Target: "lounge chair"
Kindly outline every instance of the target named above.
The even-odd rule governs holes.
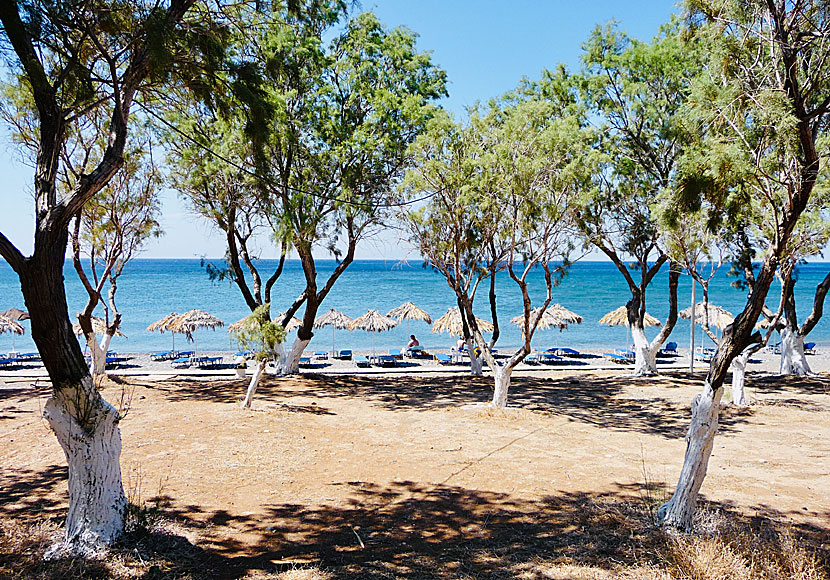
[[[658,351],[657,356],[661,356],[665,357],[670,356],[678,356],[677,347],[677,343],[672,341],[667,343],[663,348]]]
[[[370,357],[370,362],[376,366],[380,366],[387,367],[396,366],[397,362],[394,356],[388,355],[377,355]]]
[[[252,351],[245,350],[247,351],[242,351],[236,352],[234,356],[236,357],[240,357],[241,356],[246,358],[253,353],[250,352]]]
[[[337,354],[337,358],[345,360],[351,360],[353,355],[352,350],[340,350]]]
[[[39,360],[41,355],[37,352],[30,352],[28,353],[21,353],[18,357],[19,359],[24,360],[30,361],[31,360]]]
[[[776,343],[767,345],[766,350],[774,354],[781,354],[781,343],[780,342]]]
[[[369,360],[366,356],[360,355],[353,355],[352,359],[358,367],[368,367],[370,364]]]
[[[453,364],[453,358],[449,355],[447,355],[442,353],[439,353],[432,355],[439,364]]]
[[[620,364],[629,364],[633,362],[629,357],[619,354],[615,353],[611,353],[605,352],[607,353],[603,353],[603,356],[609,359],[613,362]]]
[[[556,348],[552,348],[547,350],[547,352],[560,356],[578,358],[583,355],[577,350],[565,347],[558,347]]]
[[[175,359],[171,361],[171,365],[175,368],[188,368],[192,365],[192,360],[191,356],[180,356],[180,358]]]
[[[299,360],[299,366],[305,366],[310,365],[312,360],[311,356],[301,356]]]
[[[403,355],[400,349],[390,349],[389,352],[389,356],[390,356],[396,359],[400,359],[404,356]]]
[[[20,359],[17,357],[5,357],[0,359],[0,367],[6,368],[10,368],[20,363]]]
[[[174,359],[179,358],[179,353],[176,351],[162,351],[150,355],[150,359],[153,361],[162,361]]]
[[[312,354],[314,358],[326,359],[329,357],[329,353],[325,351],[316,351]]]
[[[196,366],[199,368],[203,368],[214,367],[222,363],[223,357],[211,357],[206,356],[200,357],[196,360]]]
[[[407,348],[406,352],[407,356],[415,358],[421,357],[425,357],[429,356],[423,347],[419,345],[420,346],[415,346]]]
[[[537,354],[539,362],[546,363],[551,364],[549,363],[562,362],[563,358],[552,353],[548,352],[541,352]]]
[[[804,345],[804,353],[807,354],[816,354],[815,349],[816,343],[814,342],[809,342]]]

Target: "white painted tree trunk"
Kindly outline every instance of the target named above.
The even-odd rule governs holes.
[[[779,373],[782,375],[796,375],[803,376],[813,374],[805,356],[803,338],[797,332],[785,327],[780,331],[781,339],[781,349],[780,368]]]
[[[494,408],[506,408],[507,404],[508,391],[510,384],[512,372],[513,368],[503,367],[495,367],[493,371],[495,383],[493,398],[491,404]]]
[[[656,350],[652,351],[643,328],[632,327],[631,332],[634,343],[635,363],[634,376],[644,376],[657,374],[656,361]]]
[[[106,369],[106,354],[111,337],[105,333],[101,340],[101,344],[97,343],[97,338],[95,333],[85,336],[88,349],[90,353],[90,372],[93,377],[104,376]]]
[[[671,500],[660,507],[658,511],[658,520],[664,525],[684,530],[690,529],[693,523],[697,496],[706,474],[709,459],[711,455],[715,434],[717,430],[720,405],[723,389],[713,390],[707,378],[702,392],[692,402],[692,418],[686,438],[687,446],[683,466],[675,492]]]
[[[283,375],[296,374],[299,372],[299,362],[302,354],[311,340],[305,340],[298,337],[295,340],[291,348],[286,354],[284,358],[277,366],[277,374]]]
[[[55,434],[65,454],[68,466],[69,508],[66,520],[66,536],[64,542],[52,548],[47,556],[58,556],[66,553],[92,555],[118,538],[123,531],[126,500],[122,484],[120,464],[121,440],[119,425],[120,414],[114,407],[101,398],[88,376],[80,388],[72,390],[65,388],[49,398],[44,407],[44,415]]]
[[[258,362],[257,367],[250,381],[243,404],[243,408],[250,408],[252,400],[262,376],[265,370],[267,362],[265,359]]]
[[[483,376],[482,361],[480,357],[476,356],[475,351],[475,343],[472,339],[466,343],[467,352],[468,352],[471,364],[471,375],[476,376]]]
[[[733,358],[732,367],[732,381],[731,385],[732,391],[732,401],[735,406],[748,406],[745,394],[745,382],[746,368],[750,354],[748,353],[743,353]]]

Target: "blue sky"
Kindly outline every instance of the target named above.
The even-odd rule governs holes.
[[[361,9],[374,11],[386,27],[405,26],[419,35],[418,49],[432,51],[434,61],[448,73],[450,95],[443,105],[458,116],[463,115],[464,109],[475,102],[497,96],[513,88],[523,77],[537,78],[543,68],[551,68],[561,61],[573,69],[579,66],[580,46],[595,26],[613,19],[633,37],[649,40],[676,9],[674,2],[663,0],[605,0],[582,2],[554,0],[363,0]],[[192,214],[174,192],[166,191],[162,194],[163,208],[162,226],[167,234],[146,247],[145,257],[216,257],[224,254],[223,237],[210,229],[204,221]],[[0,129],[0,185],[4,211],[0,213],[0,229],[26,253],[31,252],[33,231],[32,170],[20,164],[5,129]],[[358,248],[358,258],[377,258],[398,259],[407,255],[393,234],[384,234]]]

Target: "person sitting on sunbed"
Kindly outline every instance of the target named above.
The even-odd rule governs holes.
[[[411,349],[413,347],[420,346],[419,342],[415,336],[414,334],[410,335],[410,339],[407,345],[407,349]]]

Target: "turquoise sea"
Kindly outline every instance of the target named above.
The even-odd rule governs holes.
[[[146,332],[146,326],[172,311],[182,313],[193,308],[208,311],[229,324],[243,318],[248,312],[237,287],[228,283],[210,281],[199,259],[137,259],[129,264],[119,283],[117,303],[123,314],[122,329],[127,338],[114,338],[111,349],[123,352],[147,352],[170,348],[171,335]],[[406,301],[412,301],[436,319],[455,303],[454,295],[441,275],[417,262],[365,260],[354,262],[340,278],[322,305],[321,312],[333,307],[355,318],[373,307],[384,313]],[[622,347],[626,342],[626,327],[605,327],[597,323],[600,317],[624,303],[628,298],[627,285],[616,269],[610,262],[577,262],[553,292],[553,300],[584,317],[584,321],[563,331],[549,330],[539,333],[533,344],[538,346],[605,347]],[[520,331],[508,320],[521,313],[520,295],[507,275],[502,273],[496,282],[501,331],[498,347],[516,347],[520,342]],[[445,334],[433,334],[423,322],[404,322],[394,329],[374,336],[377,350],[405,346],[409,333],[414,333],[425,347],[450,348],[455,338]],[[803,320],[811,309],[815,288],[830,269],[830,262],[802,265],[796,287],[796,299],[799,317]],[[285,270],[273,293],[274,311],[282,311],[290,305],[302,289],[302,270],[298,260],[286,262]],[[722,267],[711,284],[711,301],[737,314],[745,303],[745,292],[730,286],[733,280]],[[6,262],[0,262],[0,311],[13,306],[25,309],[16,276]],[[647,311],[663,321],[667,313],[667,265],[650,286],[647,298]],[[80,310],[87,297],[68,261],[64,271],[71,317]],[[225,329],[198,332],[199,350],[236,350]],[[338,330],[335,336],[337,348],[372,349],[372,337],[367,332]],[[808,338],[822,346],[830,346],[830,321],[826,316]],[[689,321],[679,320],[671,338],[682,348],[689,346]],[[331,349],[332,333],[329,327],[318,331],[309,348],[315,350]],[[691,281],[685,274],[680,280],[679,297],[681,309],[690,305]],[[544,299],[544,284],[541,272],[535,272],[531,281],[533,303]],[[486,286],[482,288],[476,304],[478,316],[490,320]],[[321,260],[318,266],[319,286],[336,265],[333,260]],[[14,339],[18,351],[34,350],[26,321],[27,335]],[[777,308],[779,288],[775,285],[766,301],[773,309]],[[12,349],[11,335],[0,335],[0,352]],[[275,262],[263,261],[260,265],[264,275],[273,269]],[[184,346],[183,337],[176,336],[177,347]],[[646,329],[650,338],[658,329]]]

